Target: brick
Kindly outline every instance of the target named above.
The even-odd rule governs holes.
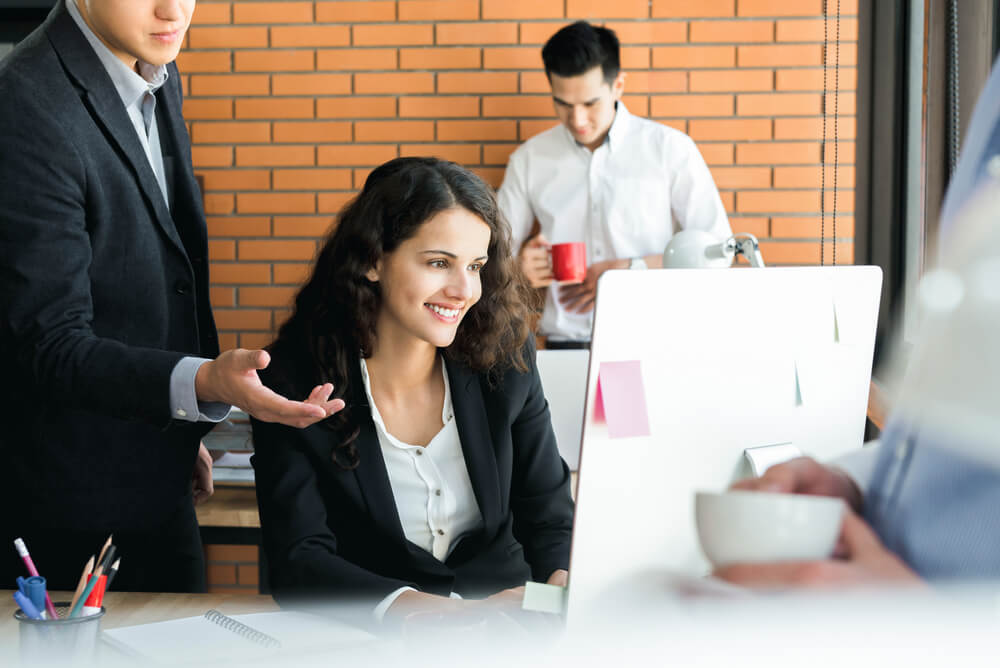
[[[241,214],[276,214],[309,213],[315,212],[315,196],[311,193],[241,193],[236,195],[236,211]],[[241,259],[254,259],[243,256],[241,251]]]
[[[826,146],[827,152],[826,161],[828,165],[834,164],[834,155],[836,154],[838,164],[853,164],[855,161],[855,145],[853,141],[841,141],[836,144],[827,141]]]
[[[813,212],[819,208],[819,191],[783,190],[753,191],[753,190],[737,192],[736,209],[742,213],[802,213]]]
[[[191,25],[230,24],[230,3],[215,3],[203,2],[198,3],[192,16]]]
[[[340,193],[318,193],[318,204],[317,211],[320,213],[328,213],[339,214],[343,208],[356,194],[352,192],[344,192]]]
[[[475,20],[479,18],[479,0],[398,0],[398,21],[436,21]]]
[[[508,20],[563,18],[563,0],[482,0],[481,18],[485,20],[493,20],[497,19]]]
[[[308,74],[275,74],[272,78],[272,95],[347,95],[351,93],[351,74],[310,73]]]
[[[488,141],[507,140],[513,140],[517,138],[517,122],[504,120],[497,121],[477,120],[459,120],[455,121],[437,121],[437,138],[441,141],[467,141],[484,140]]]
[[[710,169],[717,187],[721,189],[766,188],[771,188],[771,169],[766,167],[717,167]]]
[[[333,121],[304,121],[302,122],[276,122],[273,127],[274,141],[282,143],[312,143],[350,141],[352,137],[352,126],[351,122]]]
[[[249,237],[270,236],[271,222],[269,217],[246,217],[228,216],[222,217],[210,216],[206,218],[208,237]]]
[[[441,73],[437,75],[437,88],[439,93],[516,93],[518,89],[518,74],[514,72],[470,72],[468,73]]]
[[[284,2],[236,2],[233,7],[233,23],[240,24],[309,23],[313,21],[313,2]]]
[[[399,54],[399,69],[478,69],[481,64],[480,49],[472,47],[448,47],[446,48],[401,48]]]
[[[436,38],[435,43],[439,45],[469,45],[508,44],[517,43],[518,27],[516,23],[505,22],[501,23],[476,22],[474,23],[446,23],[438,24],[435,29]]]
[[[745,20],[736,21],[691,21],[690,26],[690,41],[695,44],[704,42],[728,44],[755,42],[773,42],[775,33],[775,24],[771,21]]]
[[[239,119],[276,119],[309,118],[313,117],[313,110],[314,102],[312,98],[245,98],[235,100],[235,116]]]
[[[341,49],[321,50],[317,51],[317,61],[316,66],[318,70],[385,70],[397,69],[397,53],[395,49],[373,48],[351,48],[349,49]]]
[[[374,118],[395,117],[397,105],[395,97],[365,97],[356,95],[342,98],[319,98],[316,102],[316,114],[318,118]]]
[[[502,168],[480,167],[475,167],[470,170],[478,176],[489,185],[495,189],[499,188],[502,183],[505,170]]]
[[[495,144],[488,144],[483,147],[483,165],[507,165],[511,154],[518,148],[519,144],[515,143],[499,143]]]
[[[270,141],[270,124],[265,122],[194,122],[192,126],[192,142],[196,144],[217,143],[265,143]]]
[[[823,65],[823,46],[819,44],[798,45],[794,44],[777,44],[775,45],[742,45],[737,47],[737,62],[740,67],[807,66]]]
[[[771,135],[771,123],[769,119],[734,119],[730,120],[716,119],[697,119],[690,122],[689,134],[697,141],[714,140],[736,140],[769,139]]]
[[[690,91],[695,92],[729,92],[752,91],[768,91],[773,89],[773,73],[769,70],[718,70],[716,71],[695,71],[690,73]]]
[[[396,3],[392,0],[367,0],[363,2],[351,0],[331,2],[316,2],[316,23],[347,23],[393,21],[396,19]]]
[[[735,15],[735,0],[700,0],[694,3],[675,0],[652,0],[652,10],[651,14],[653,18],[678,18],[683,19],[709,17],[730,17]]]
[[[233,118],[233,101],[226,99],[186,99],[183,104],[183,114],[187,121],[197,120],[228,119]]]
[[[457,117],[475,117],[480,115],[480,98],[472,96],[438,96],[434,97],[399,97],[399,117],[434,118]]]
[[[302,166],[315,164],[314,154],[315,150],[313,146],[302,146],[267,145],[263,146],[236,146],[236,165],[241,166]]]
[[[776,21],[776,42],[824,42],[824,19],[788,19]],[[856,18],[842,18],[839,25],[841,41],[855,41],[858,33],[858,23]],[[838,26],[836,19],[832,17],[826,24],[827,37],[832,43],[835,39]]]
[[[272,314],[270,310],[250,309],[215,309],[214,316],[217,327],[224,330],[270,330],[272,322]],[[262,265],[268,268],[268,276],[270,265]],[[260,281],[247,281],[251,283]]]
[[[208,240],[208,255],[210,260],[235,260],[235,244],[233,241],[213,240]],[[232,201],[232,195],[214,196],[215,199]],[[206,196],[206,200],[210,199]]]
[[[390,24],[386,25],[356,25],[352,26],[353,38],[353,45],[358,46],[372,46],[389,45],[396,46],[419,45],[428,45],[433,44],[433,26],[421,24]]]
[[[708,165],[726,165],[733,164],[734,160],[734,149],[733,144],[727,143],[703,142],[698,142],[698,148],[703,157]]]
[[[309,278],[311,269],[311,264],[301,263],[274,264],[274,283],[277,285],[291,285],[300,286]],[[325,236],[324,232],[320,232],[317,236]],[[306,236],[315,236],[311,234]]]
[[[237,51],[234,55],[234,70],[244,72],[273,72],[296,71],[311,71],[315,69],[315,53],[310,50],[285,50],[270,49],[258,51]]]
[[[199,52],[181,51],[178,55],[176,61],[179,70],[184,73],[207,72],[215,73],[220,72],[227,72],[231,70],[231,53],[227,51],[217,51]]]
[[[240,347],[252,350],[262,349],[269,345],[273,342],[275,337],[272,333],[251,333],[240,333],[239,336]],[[224,590],[222,593],[233,594],[258,594],[258,588],[252,587],[232,587]],[[219,593],[218,591],[214,592],[210,589],[209,593]]]
[[[722,191],[719,193],[724,209],[729,217],[735,213],[735,193],[731,191]]]
[[[634,71],[627,74],[626,89],[633,93],[650,93],[683,92],[688,90],[688,79],[689,73],[685,71]]]
[[[192,161],[195,168],[204,167],[227,167],[232,165],[233,159],[233,152],[231,147],[227,146],[192,146]]]
[[[607,22],[607,26],[616,32],[622,44],[655,44],[687,42],[687,24],[683,21],[642,21],[640,22]],[[547,37],[538,42],[543,44]]]
[[[275,48],[348,46],[351,42],[350,28],[346,26],[328,25],[313,25],[308,26],[282,27],[278,26],[271,28],[271,46]]]
[[[519,89],[521,93],[542,93],[551,94],[551,88],[547,77],[544,72],[534,71],[520,72],[520,84]]]
[[[824,99],[826,113],[832,117],[835,115],[854,115],[856,110],[856,96],[854,92],[841,92],[837,95],[828,92]]]
[[[759,142],[761,143],[737,144],[736,149],[736,163],[741,164],[769,165],[782,164],[814,164],[820,162],[820,143],[808,142]]]
[[[823,0],[794,0],[790,2],[786,0],[738,0],[737,7],[737,15],[743,17],[768,16],[812,16],[821,15],[823,11]]]
[[[649,118],[649,97],[644,95],[623,95],[622,100],[632,114]]]
[[[400,149],[400,156],[432,156],[465,165],[473,165],[480,164],[480,144],[436,144],[401,144]]]
[[[359,121],[355,123],[355,140],[361,142],[396,142],[409,140],[422,141],[434,140],[434,121],[413,121]]]
[[[279,169],[274,171],[274,190],[328,190],[349,189],[351,185],[350,170],[342,169]]]
[[[236,170],[210,170],[202,172],[206,191],[264,190],[270,189],[270,170],[248,170],[238,169]]]
[[[190,95],[197,96],[233,96],[268,95],[270,91],[269,77],[265,74],[248,75],[244,74],[234,75],[195,75],[191,77],[190,90]]]
[[[355,83],[355,92],[359,94],[380,94],[430,93],[434,91],[434,73],[407,72],[405,73],[363,73],[354,75]]]
[[[553,102],[550,96],[492,96],[483,98],[483,117],[542,117],[549,118],[554,116]]]
[[[736,99],[737,115],[742,116],[766,116],[771,117],[776,115],[789,116],[813,116],[821,114],[821,104],[822,98],[821,94],[803,93],[766,93],[764,94],[739,94]]]
[[[292,287],[247,287],[238,289],[238,301],[241,306],[288,306],[292,304],[297,289]],[[263,242],[270,244],[303,244],[307,243],[311,246],[311,242],[292,242],[288,241],[280,242]]]
[[[649,69],[651,62],[651,53],[649,47],[626,47],[622,46],[620,50],[621,67],[627,70],[638,69]]]
[[[761,251],[766,263],[770,265],[815,265],[819,264],[821,248],[819,242],[804,242],[768,240],[761,242]],[[843,242],[837,244],[837,264],[852,264],[854,255],[853,242]],[[825,264],[832,264],[833,254],[833,244],[828,241],[823,247]]]
[[[710,68],[731,67],[735,66],[735,47],[731,46],[666,46],[652,48],[652,62],[654,68],[688,69],[693,68]]]
[[[483,69],[543,69],[543,64],[539,48],[534,47],[488,47],[483,50]]]
[[[775,139],[785,140],[802,139],[814,139],[818,140],[823,137],[823,118],[776,118],[774,122],[775,128]],[[839,119],[837,130],[841,139],[854,139],[856,132],[856,123],[853,117],[843,117]],[[834,136],[834,126],[833,119],[828,119],[825,137],[831,140]]]
[[[315,252],[316,246],[314,241],[308,240],[241,240],[239,244],[239,250],[240,260],[311,260]],[[251,305],[243,299],[244,294],[241,290],[240,299],[240,304]],[[292,197],[296,195],[281,195],[281,197]]]
[[[325,237],[333,222],[333,218],[329,216],[305,216],[281,217],[275,216],[274,221],[274,237]],[[274,265],[275,283],[284,283],[289,281],[278,280],[280,274],[287,270],[288,265]],[[280,273],[278,268],[282,268]]]
[[[246,565],[245,564],[237,566],[237,580],[240,585],[247,585],[255,587],[259,586],[259,566],[256,564],[252,564]]]
[[[317,163],[322,166],[375,166],[397,157],[397,146],[391,145],[342,144],[344,145],[329,145],[317,147],[318,156]]]
[[[668,117],[672,116],[689,117],[733,116],[735,107],[733,95],[720,94],[710,95],[683,94],[677,95],[651,96],[651,115],[655,117]]]
[[[765,217],[737,217],[731,216],[729,223],[735,234],[746,233],[754,235],[759,239],[770,236],[770,231],[769,218]]]
[[[522,120],[518,122],[518,140],[525,141],[536,135],[548,130],[557,125],[557,121],[553,120]]]
[[[824,197],[826,214],[830,215],[834,210],[834,200],[836,196],[836,209],[838,216],[848,212],[853,212],[854,208],[854,200],[855,194],[853,189],[838,189],[837,191],[827,190]]]
[[[687,132],[687,125],[688,123],[687,119],[669,118],[665,119],[656,119],[656,121],[666,126],[677,130],[686,134]]]
[[[215,564],[209,563],[206,567],[206,574],[207,582],[212,585],[223,585],[236,584],[236,570],[234,565]]]
[[[822,68],[812,68],[808,69],[780,69],[776,71],[776,89],[780,91],[824,91],[824,72]],[[840,90],[852,90],[856,88],[857,74],[856,68],[841,68],[840,73]],[[832,90],[834,86],[834,72],[827,72],[827,91]]]
[[[650,13],[649,0],[616,0],[610,3],[605,0],[566,0],[566,17],[576,19],[635,18],[648,18]]]
[[[238,48],[256,48],[268,46],[268,33],[266,27],[230,27],[193,27],[189,29],[188,36],[190,43],[190,48],[197,49]]]
[[[839,55],[839,66],[857,66],[857,43],[841,43],[839,50],[832,43],[826,51],[825,56],[827,66],[832,68],[838,61],[838,53]]]
[[[819,215],[807,217],[776,217],[772,219],[772,236],[779,238],[818,238],[822,235],[829,239],[833,234],[833,224],[832,215],[828,212],[824,223]],[[837,232],[838,238],[852,238],[854,234],[854,216],[837,215]]]
[[[230,287],[209,287],[210,304],[214,307],[235,306],[235,290]],[[236,342],[228,337],[224,338],[220,332],[219,339],[220,350],[226,350],[231,349],[236,347]]]

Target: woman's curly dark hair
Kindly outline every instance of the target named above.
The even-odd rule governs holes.
[[[487,262],[481,271],[482,297],[466,314],[444,355],[488,376],[493,383],[510,367],[526,373],[530,362],[525,359],[524,344],[531,332],[529,319],[536,296],[527,283],[512,254],[510,228],[501,215],[492,189],[474,174],[452,162],[431,158],[407,157],[392,160],[371,171],[359,195],[347,204],[317,257],[313,273],[297,295],[292,315],[282,326],[270,350],[307,351],[316,374],[314,384],[333,383],[335,397],[346,397],[351,366],[373,354],[376,340],[376,324],[381,303],[380,285],[367,279],[366,273],[407,239],[415,235],[420,226],[441,211],[460,206],[479,217],[491,229]],[[333,452],[333,460],[345,468],[355,468],[360,460],[354,443],[360,428],[350,405],[321,423],[343,435]]]

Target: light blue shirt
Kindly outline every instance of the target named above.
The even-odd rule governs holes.
[[[1000,470],[963,456],[954,447],[955,434],[935,433],[925,426],[904,424],[897,420],[890,424],[883,435],[865,495],[865,517],[887,546],[923,577],[930,579],[960,579],[971,580],[1000,578]],[[954,217],[986,179],[1000,180],[1000,68],[998,59],[974,112],[958,165],[948,189],[943,207],[940,230],[945,244]]]
[[[165,65],[155,66],[139,61],[137,65],[141,75],[127,67],[94,33],[81,15],[75,0],[66,0],[67,9],[107,72],[125,108],[147,157],[168,208],[169,200],[162,152],[155,113],[155,93],[168,79],[168,71]],[[214,402],[199,402],[196,397],[195,380],[198,369],[209,360],[197,357],[185,357],[173,368],[170,379],[170,407],[172,417],[182,420],[219,422],[227,417],[231,409],[230,405]]]

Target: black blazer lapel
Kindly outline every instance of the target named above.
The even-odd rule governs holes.
[[[186,254],[180,238],[174,226],[156,178],[120,98],[103,65],[69,14],[64,2],[59,0],[47,20],[49,40],[66,70],[84,90],[84,102],[91,110],[94,118],[121,151],[135,173],[138,183],[160,229],[178,250]]]
[[[454,412],[465,460],[472,485],[484,522],[487,535],[492,535],[503,519],[500,506],[500,489],[496,458],[489,429],[488,416],[478,376],[457,362],[446,358],[446,363]]]

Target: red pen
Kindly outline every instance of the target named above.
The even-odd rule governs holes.
[[[22,538],[18,537],[14,541],[15,548],[25,564],[28,571],[29,575],[38,577],[39,573],[32,560],[25,544]],[[47,613],[52,620],[58,619],[58,615],[51,601],[48,591],[46,591],[45,598],[45,604]]]

